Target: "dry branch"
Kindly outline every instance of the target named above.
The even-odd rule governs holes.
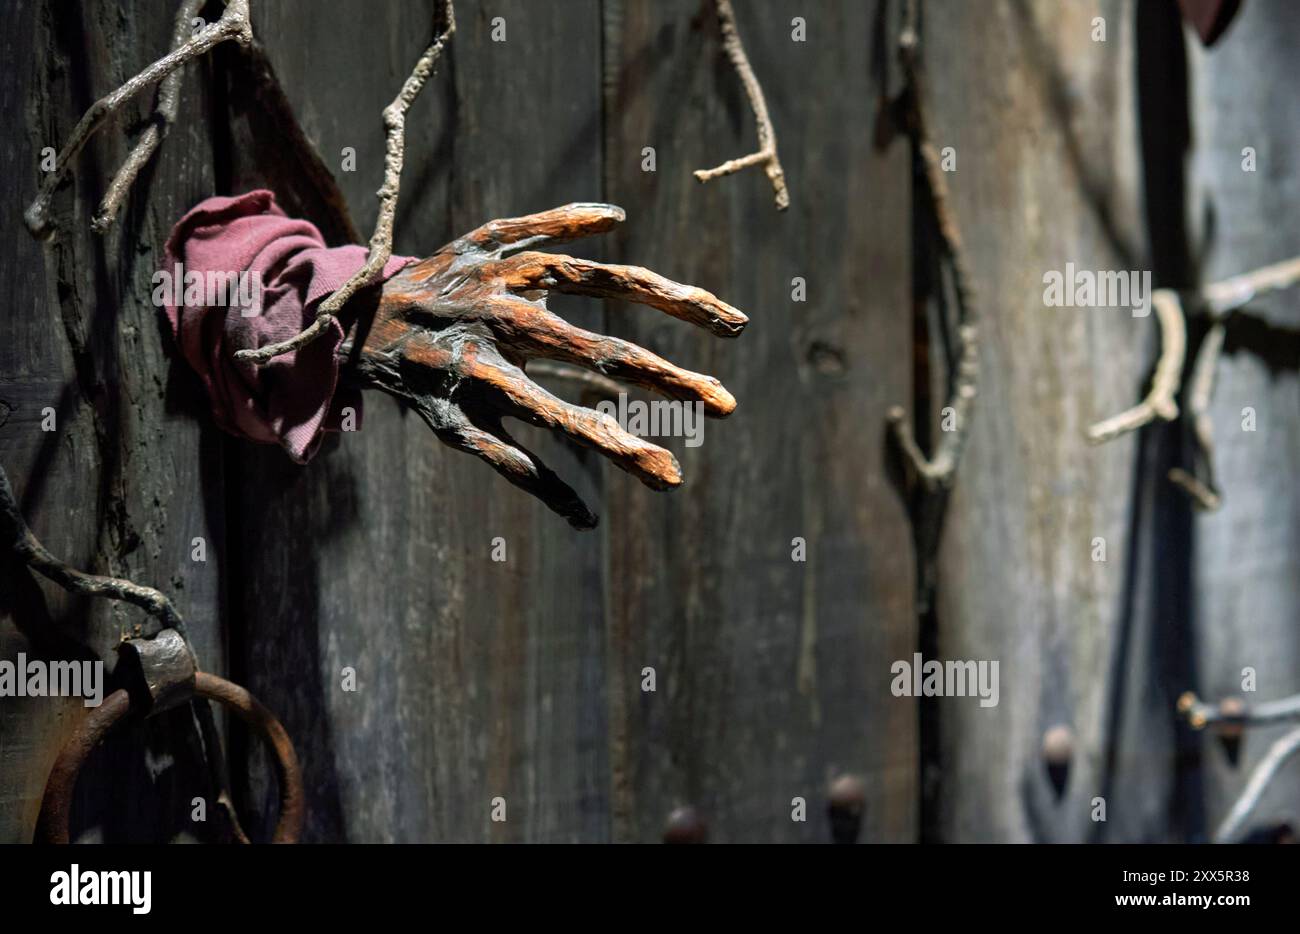
[[[48,213],[53,194],[65,176],[71,163],[96,131],[129,100],[146,88],[166,79],[186,63],[200,56],[219,43],[232,39],[245,46],[253,41],[248,0],[229,0],[220,20],[207,26],[113,91],[96,101],[81,118],[57,157],[54,169],[46,175],[34,200],[25,213],[24,220],[32,235],[43,239],[51,235]],[[102,232],[110,224],[124,193],[161,138],[162,129],[155,125],[153,137],[147,130],[114,180],[94,221],[95,229]],[[174,116],[176,87],[170,86],[160,90],[158,110],[166,121],[166,106]],[[174,38],[182,37],[179,17]]]
[[[1197,353],[1187,389],[1186,408],[1196,452],[1193,468],[1175,467],[1168,470],[1168,479],[1189,495],[1198,509],[1214,512],[1223,500],[1215,482],[1213,432],[1208,412],[1228,322],[1238,309],[1258,296],[1300,283],[1300,257],[1296,257],[1202,287],[1195,299],[1210,325]],[[1180,413],[1175,399],[1182,380],[1186,349],[1186,324],[1182,303],[1174,291],[1163,289],[1155,291],[1151,297],[1160,323],[1162,349],[1150,391],[1139,405],[1094,425],[1088,430],[1088,440],[1099,445],[1156,420],[1173,421]]]
[[[442,0],[444,29],[420,57],[393,102],[383,111],[386,139],[384,182],[377,194],[380,205],[375,229],[370,240],[367,261],[345,284],[321,303],[312,324],[291,339],[259,348],[237,351],[235,359],[262,365],[277,356],[297,350],[322,334],[335,322],[337,312],[360,290],[377,282],[392,254],[393,228],[404,158],[404,133],[406,113],[431,75],[437,61],[455,29],[453,0]]]
[[[900,406],[891,407],[887,420],[902,451],[920,480],[929,491],[951,486],[967,439],[970,419],[976,398],[979,367],[977,318],[974,293],[959,227],[952,205],[939,153],[933,141],[919,60],[916,3],[906,5],[904,23],[898,44],[909,100],[909,130],[926,179],[933,215],[951,271],[957,311],[958,362],[952,381],[952,393],[948,403],[954,414],[954,429],[943,432],[932,458],[927,459],[916,442],[906,411]]]
[[[1192,692],[1186,692],[1178,700],[1178,711],[1195,730],[1209,728],[1225,736],[1239,735],[1245,728],[1300,721],[1300,694],[1250,706],[1243,704],[1239,698],[1229,697],[1216,704],[1204,703]],[[1246,822],[1269,783],[1283,765],[1300,747],[1300,729],[1295,729],[1276,741],[1256,767],[1242,792],[1214,834],[1214,841],[1221,843],[1233,842],[1240,836]]]
[[[1153,291],[1151,299],[1160,328],[1162,350],[1148,395],[1136,406],[1095,424],[1088,431],[1088,440],[1095,444],[1104,443],[1156,420],[1171,421],[1177,417],[1179,410],[1175,398],[1181,381],[1186,349],[1186,328],[1181,304],[1176,292],[1166,289]]]
[[[1300,727],[1284,735],[1274,742],[1254,770],[1241,794],[1215,832],[1213,839],[1215,843],[1230,843],[1237,839],[1268,785],[1282,767],[1300,748]]]
[[[85,573],[69,566],[51,554],[34,535],[23,518],[5,471],[0,466],[0,545],[7,546],[19,560],[72,593],[87,596],[100,596],[129,603],[138,607],[167,627],[174,628],[184,636],[185,630],[183,620],[168,598],[157,590],[122,579]]]
[[[1187,692],[1179,698],[1178,709],[1194,729],[1234,727],[1264,726],[1293,721],[1300,721],[1300,694],[1247,707],[1234,698],[1215,704],[1203,702],[1192,692]]]
[[[1225,324],[1217,321],[1206,334],[1198,351],[1192,372],[1190,393],[1187,403],[1188,415],[1192,423],[1193,435],[1199,451],[1199,459],[1203,467],[1203,477],[1179,467],[1172,468],[1168,473],[1168,478],[1187,493],[1198,507],[1205,511],[1215,511],[1221,504],[1221,497],[1216,487],[1214,476],[1212,422],[1208,414],[1217,366],[1225,335]]]
[[[954,429],[944,432],[932,458],[926,458],[916,441],[905,409],[900,406],[892,406],[887,414],[888,422],[895,434],[897,442],[926,489],[946,488],[952,484],[968,432],[966,428],[976,396],[976,380],[978,373],[978,360],[975,330],[972,325],[962,325],[958,332],[962,355],[958,365],[955,391],[950,403],[954,413]]]
[[[1221,318],[1243,306],[1255,298],[1273,291],[1289,287],[1300,282],[1300,257],[1295,257],[1204,287],[1200,292],[1213,319]]]
[[[179,100],[179,90],[184,71],[179,66],[159,82],[153,123],[145,129],[111,182],[98,210],[92,219],[91,228],[97,233],[104,233],[112,224],[124,199],[140,170],[150,159],[176,118]],[[191,24],[205,0],[184,0],[177,11],[172,38],[173,53],[183,47],[191,33]]]
[[[739,35],[734,12],[730,0],[714,0],[725,52],[742,82],[755,117],[759,149],[749,155],[728,161],[714,168],[694,171],[694,175],[702,183],[731,174],[754,165],[763,165],[774,190],[775,203],[778,210],[786,210],[789,205],[789,195],[777,150],[776,137],[763,92],[750,63]]]

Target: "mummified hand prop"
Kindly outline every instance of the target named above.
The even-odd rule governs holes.
[[[269,191],[209,198],[183,217],[170,236],[154,299],[165,306],[179,350],[206,386],[215,421],[226,431],[256,442],[278,443],[299,463],[311,459],[325,432],[346,427],[361,405],[357,385],[382,389],[412,405],[445,443],[483,458],[510,481],[535,495],[578,527],[592,527],[597,520],[571,489],[505,432],[500,419],[510,416],[556,430],[600,452],[657,490],[683,482],[672,453],[626,432],[613,419],[556,397],[531,381],[523,370],[528,360],[542,358],[573,364],[689,402],[699,402],[705,414],[720,418],[735,409],[735,400],[716,379],[679,368],[635,344],[575,328],[545,308],[549,290],[644,303],[723,336],[738,336],[747,318],[702,289],[680,285],[639,267],[607,265],[531,249],[540,245],[607,231],[624,218],[620,208],[580,203],[521,218],[492,221],[421,260],[395,255],[384,264],[377,287],[359,292],[330,319],[318,338],[262,363],[248,359],[269,346],[282,345],[322,318],[321,308],[368,260],[363,246],[327,247],[315,226],[285,216]],[[239,302],[213,300],[212,284],[233,276],[258,283],[256,289],[237,288]]]
[[[528,360],[541,358],[579,365],[687,402],[700,402],[709,417],[727,416],[737,403],[717,379],[680,368],[633,343],[579,329],[546,309],[546,294],[553,291],[639,302],[728,338],[739,335],[748,318],[703,289],[679,284],[640,267],[603,264],[557,254],[535,252],[534,247],[607,231],[625,218],[621,208],[599,204],[572,204],[535,215],[489,222],[385,281],[372,319],[362,315],[354,345],[355,371],[366,382],[411,403],[443,442],[482,458],[509,481],[533,494],[580,529],[595,526],[596,517],[567,484],[507,434],[500,421],[505,415],[560,431],[576,442],[595,449],[654,489],[668,489],[683,482],[679,466],[671,452],[628,433],[612,418],[562,400],[530,380],[524,369]]]

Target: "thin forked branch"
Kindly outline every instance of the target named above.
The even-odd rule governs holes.
[[[122,579],[85,573],[71,567],[51,554],[31,531],[24,520],[5,471],[0,466],[0,547],[6,547],[21,561],[70,592],[85,596],[97,596],[126,602],[138,607],[167,627],[174,628],[184,636],[186,628],[180,615],[167,597],[157,590]]]
[[[1192,727],[1198,730],[1208,727],[1222,729],[1273,725],[1284,722],[1300,721],[1300,694],[1249,706],[1244,705],[1236,698],[1228,698],[1218,704],[1202,702],[1193,692],[1187,692],[1179,698],[1178,709]]]
[[[789,195],[778,153],[775,133],[762,89],[754,73],[739,35],[734,12],[730,0],[714,0],[725,52],[742,82],[755,117],[759,148],[756,152],[724,163],[711,169],[695,170],[694,175],[702,183],[737,172],[754,165],[763,165],[774,190],[775,203],[778,210],[786,210],[789,205]]]
[[[1268,785],[1287,761],[1300,750],[1300,727],[1285,734],[1275,741],[1253,771],[1243,791],[1215,832],[1213,838],[1215,843],[1230,843],[1239,838],[1251,814],[1257,805]]]
[[[442,0],[444,29],[419,58],[396,98],[382,113],[387,136],[384,181],[377,193],[379,200],[378,220],[370,240],[367,261],[347,282],[322,302],[312,323],[293,338],[259,348],[236,351],[235,359],[262,365],[276,357],[299,349],[323,334],[337,319],[337,314],[357,292],[377,282],[392,254],[393,229],[404,159],[404,133],[406,113],[428,80],[440,56],[455,30],[453,0]]]
[[[1219,319],[1237,310],[1255,298],[1265,294],[1292,286],[1300,282],[1300,257],[1295,257],[1204,287],[1201,294],[1213,319]]]
[[[1157,419],[1171,421],[1178,417],[1179,409],[1175,399],[1180,385],[1186,350],[1186,328],[1182,307],[1176,292],[1166,289],[1153,291],[1151,299],[1160,328],[1162,350],[1148,394],[1138,405],[1093,425],[1088,431],[1088,440],[1095,444],[1101,444],[1142,427]]]
[[[1212,396],[1218,360],[1224,341],[1226,329],[1222,320],[1214,323],[1206,334],[1197,353],[1193,369],[1187,407],[1201,466],[1200,473],[1179,467],[1171,468],[1168,473],[1169,480],[1184,490],[1202,511],[1215,511],[1221,504],[1221,497],[1215,485],[1213,427],[1208,411]]]
[[[899,37],[899,51],[909,102],[909,129],[925,176],[934,218],[950,268],[957,310],[958,363],[952,381],[952,393],[949,403],[954,423],[952,429],[943,432],[932,458],[926,458],[916,441],[906,412],[902,406],[890,407],[887,419],[902,452],[926,490],[946,489],[952,485],[965,444],[976,397],[979,366],[977,321],[974,292],[958,223],[953,209],[939,152],[933,141],[919,60],[918,12],[916,2],[910,2],[905,6],[904,24]]]
[[[1300,257],[1296,257],[1202,287],[1195,300],[1210,325],[1196,355],[1186,393],[1186,416],[1191,422],[1191,436],[1195,446],[1195,462],[1190,468],[1176,467],[1169,469],[1168,479],[1187,493],[1199,510],[1215,511],[1223,501],[1215,482],[1212,424],[1208,413],[1228,322],[1241,307],[1261,295],[1300,283]],[[1091,426],[1087,435],[1092,443],[1103,443],[1158,419],[1169,422],[1178,417],[1179,409],[1175,399],[1182,381],[1186,350],[1186,323],[1182,305],[1175,291],[1164,289],[1153,292],[1152,299],[1161,329],[1162,350],[1148,395],[1138,406]]]
[[[248,0],[228,0],[223,16],[174,48],[167,54],[94,103],[78,122],[57,158],[54,169],[46,175],[34,200],[25,213],[24,220],[33,237],[47,238],[51,232],[48,214],[53,195],[72,163],[88,141],[106,120],[144,89],[163,81],[188,62],[197,58],[219,43],[232,39],[245,47],[253,40]],[[101,233],[110,223],[127,189],[140,168],[156,148],[163,131],[156,125],[147,130],[110,186],[92,225]],[[160,119],[169,122],[168,112],[174,117],[176,88],[171,86],[160,89],[159,102]],[[180,18],[178,18],[174,39],[182,37]]]
[[[1250,706],[1245,705],[1239,698],[1229,697],[1216,704],[1204,703],[1192,692],[1186,692],[1178,700],[1178,710],[1194,730],[1209,728],[1225,736],[1240,736],[1244,728],[1272,726],[1283,723],[1300,721],[1300,694]],[[1267,786],[1286,761],[1300,749],[1300,729],[1294,729],[1276,741],[1257,765],[1240,795],[1214,834],[1214,842],[1229,843],[1239,838],[1251,813],[1257,805]]]
[[[1259,295],[1291,286],[1300,280],[1300,256],[1204,287],[1200,297],[1211,324],[1198,353],[1193,372],[1187,413],[1192,420],[1192,436],[1197,446],[1197,453],[1203,477],[1178,467],[1170,470],[1169,479],[1187,492],[1197,507],[1205,511],[1215,511],[1221,504],[1221,497],[1215,485],[1214,452],[1211,421],[1208,414],[1217,366],[1226,334],[1227,323],[1237,310]]]
[[[176,119],[184,68],[178,67],[160,81],[156,100],[154,121],[143,131],[124,163],[120,166],[91,222],[92,231],[102,234],[111,226],[127,193],[139,172],[152,156]],[[174,24],[171,48],[174,52],[184,46],[191,33],[192,23],[205,0],[184,0],[179,7]]]
[[[954,393],[950,401],[954,426],[951,431],[944,431],[933,458],[927,458],[916,441],[905,409],[900,406],[892,406],[887,414],[887,419],[901,449],[926,489],[932,490],[950,487],[954,479],[968,433],[966,427],[977,395],[978,355],[975,327],[966,323],[957,329],[961,356],[957,368]]]

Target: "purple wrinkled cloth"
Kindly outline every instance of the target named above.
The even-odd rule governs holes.
[[[318,450],[324,431],[340,430],[344,407],[353,407],[359,424],[361,408],[360,393],[352,387],[339,388],[339,351],[345,329],[335,321],[330,330],[308,345],[261,366],[234,361],[234,352],[288,339],[313,322],[316,306],[366,263],[367,249],[356,245],[328,248],[315,225],[286,217],[268,190],[258,190],[234,197],[210,197],[193,208],[174,227],[165,248],[165,265],[155,277],[155,296],[169,277],[176,284],[161,301],[182,354],[206,386],[214,419],[223,430],[255,442],[280,444],[295,461],[303,464]],[[260,294],[249,307],[207,301],[216,295],[183,294],[178,272],[222,275],[251,274],[247,282],[261,281]],[[415,258],[393,256],[385,266],[382,279],[388,279]]]

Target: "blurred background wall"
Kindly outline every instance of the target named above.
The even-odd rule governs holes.
[[[982,315],[980,395],[937,552],[915,547],[910,496],[884,428],[888,407],[917,404],[937,421],[948,376],[924,261],[931,236],[906,137],[876,145],[880,103],[901,89],[894,54],[898,3],[750,0],[736,4],[741,34],[770,106],[793,203],[779,214],[760,170],[699,186],[690,173],[755,149],[750,109],[703,0],[459,0],[452,47],[410,115],[395,251],[420,256],[486,219],[598,199],[628,210],[622,230],[567,251],[646,267],[711,290],[752,317],[744,336],[724,343],[643,308],[571,298],[554,306],[575,323],[633,339],[689,368],[716,374],[741,402],[731,419],[707,423],[701,448],[670,439],[688,482],[660,495],[584,451],[522,425],[519,435],[601,512],[597,531],[580,534],[478,463],[446,448],[391,399],[370,394],[361,431],[335,440],[307,467],[216,431],[194,377],[176,362],[148,292],[169,226],[203,196],[267,185],[294,204],[281,138],[248,97],[230,47],[187,69],[179,119],[108,237],[91,235],[87,222],[130,140],[114,125],[90,143],[56,202],[59,239],[37,245],[20,226],[43,146],[59,146],[86,107],[165,49],[174,13],[164,4],[14,0],[0,14],[9,79],[0,89],[0,190],[12,228],[0,277],[0,454],[38,536],[74,564],[160,586],[185,612],[206,666],[247,686],[281,717],[308,771],[309,841],[656,841],[675,806],[696,807],[714,841],[827,841],[826,786],[841,773],[860,776],[866,789],[863,841],[1201,840],[1227,809],[1272,734],[1251,731],[1234,767],[1219,744],[1178,724],[1173,703],[1185,689],[1212,698],[1238,692],[1242,667],[1258,669],[1260,701],[1300,691],[1298,500],[1288,470],[1299,458],[1295,345],[1245,334],[1230,340],[1214,401],[1223,509],[1201,517],[1164,476],[1187,443],[1177,423],[1090,447],[1085,427],[1139,399],[1158,350],[1153,317],[1043,306],[1046,269],[1152,269],[1158,286],[1190,287],[1297,254],[1294,61],[1300,10],[1280,0],[1250,0],[1217,46],[1202,51],[1171,1],[922,3],[921,44],[936,144],[956,150],[950,183]],[[379,116],[431,34],[432,3],[254,3],[254,23],[304,127],[338,177],[362,231],[373,226],[384,150]],[[198,776],[187,722],[180,714],[114,735],[82,777],[76,824],[88,839],[165,839],[184,831]],[[47,771],[80,705],[4,698],[0,703],[0,838],[28,839]],[[127,611],[69,599],[19,568],[4,569],[0,656],[66,650],[39,635],[63,621],[106,650],[139,619]],[[913,654],[1000,661],[1001,703],[893,697],[890,665]],[[233,729],[230,742],[237,801],[266,826],[276,816],[262,751]],[[1075,737],[1068,773],[1058,794],[1040,755],[1044,732],[1061,724]],[[1293,766],[1261,806],[1260,821],[1293,819],[1300,772]],[[1295,294],[1269,300],[1268,319],[1297,324]],[[1241,172],[1241,147],[1258,150],[1259,171]],[[1238,430],[1245,405],[1257,409],[1258,432]],[[59,431],[40,431],[44,407],[58,410]],[[933,595],[916,590],[924,565],[934,569]],[[1107,798],[1107,822],[1090,820],[1094,796]],[[792,798],[807,800],[808,821],[791,821]],[[209,542],[207,562],[191,560],[193,537]],[[496,796],[507,800],[507,821],[489,819]],[[151,93],[129,112],[147,119]]]

